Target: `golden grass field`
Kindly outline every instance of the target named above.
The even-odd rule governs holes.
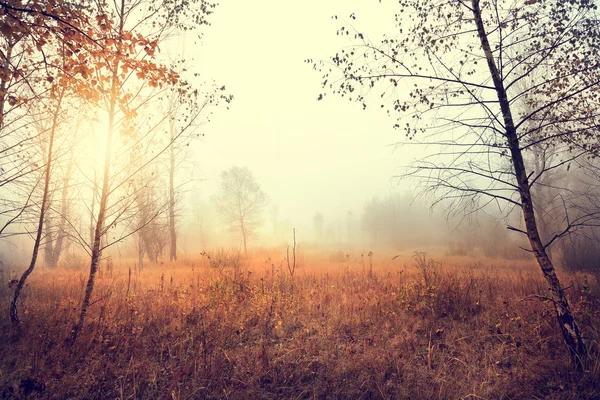
[[[554,317],[553,305],[537,296],[545,296],[545,285],[534,263],[524,261],[478,260],[423,256],[366,255],[336,252],[300,254],[296,273],[292,278],[280,253],[259,250],[247,258],[222,250],[198,258],[150,266],[139,272],[132,262],[117,263],[110,272],[104,264],[96,285],[92,306],[84,330],[72,348],[63,343],[76,319],[88,273],[84,270],[36,270],[30,279],[20,308],[22,323],[20,332],[12,328],[7,314],[12,292],[5,283],[0,290],[0,399],[9,399],[401,399],[600,399],[600,359],[598,352],[600,321],[600,276],[560,273],[591,353],[584,374],[574,371]]]

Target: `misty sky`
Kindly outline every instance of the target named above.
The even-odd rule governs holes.
[[[252,170],[283,218],[290,218],[293,223],[310,227],[315,211],[322,211],[328,220],[345,215],[349,209],[360,210],[367,199],[384,194],[398,184],[391,179],[399,166],[407,163],[409,155],[403,150],[393,150],[392,144],[404,135],[392,128],[394,121],[378,110],[376,103],[366,112],[357,104],[332,95],[319,102],[321,75],[303,61],[308,58],[325,60],[350,43],[348,39],[336,36],[336,30],[346,22],[353,11],[359,18],[352,23],[375,39],[383,32],[392,32],[394,28],[394,3],[381,4],[377,1],[342,0],[328,1],[313,0],[302,2],[223,0],[212,17],[212,27],[205,28],[201,45],[194,46],[189,39],[185,47],[185,57],[193,57],[190,67],[226,86],[235,97],[229,111],[219,111],[211,123],[203,128],[206,138],[197,147],[195,163],[200,166],[200,175],[208,179],[198,186],[207,199],[215,190],[219,172],[234,165],[247,166]],[[338,21],[330,18],[335,14],[339,15]]]

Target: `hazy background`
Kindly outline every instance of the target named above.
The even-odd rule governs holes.
[[[203,128],[205,139],[195,144],[196,158],[200,177],[207,179],[194,186],[204,199],[215,190],[218,173],[234,165],[246,166],[253,172],[281,216],[289,219],[292,225],[305,229],[311,227],[314,213],[320,211],[329,219],[344,217],[348,210],[359,210],[369,198],[393,190],[408,190],[408,186],[399,186],[392,178],[398,166],[407,162],[408,154],[391,147],[402,135],[392,129],[393,122],[374,108],[363,112],[357,104],[332,96],[316,101],[321,89],[321,75],[303,60],[308,58],[327,59],[348,42],[335,34],[341,23],[331,18],[335,13],[346,18],[354,10],[358,15],[360,24],[371,32],[393,29],[394,5],[360,1],[310,1],[299,3],[262,0],[253,2],[239,1],[222,1],[212,19],[212,24],[198,44],[189,37],[185,45],[185,54],[194,57],[191,67],[225,85],[235,98],[228,112],[219,112],[210,123]]]
[[[352,0],[285,2],[271,0],[245,1],[223,0],[210,18],[212,26],[203,28],[201,38],[196,31],[172,38],[160,47],[169,59],[185,59],[188,72],[199,74],[198,82],[213,80],[235,96],[232,103],[214,110],[210,122],[199,127],[200,139],[190,141],[179,154],[176,184],[180,192],[177,208],[178,244],[180,256],[194,257],[207,248],[240,246],[240,237],[228,232],[228,226],[218,214],[211,198],[218,192],[220,173],[234,166],[248,167],[271,201],[263,214],[263,224],[249,248],[277,246],[283,250],[292,240],[292,230],[296,227],[298,243],[324,249],[354,249],[361,251],[384,249],[403,251],[442,249],[446,252],[465,255],[515,256],[515,235],[510,236],[494,216],[481,215],[471,220],[445,219],[443,206],[431,213],[428,201],[416,197],[415,183],[394,178],[414,159],[421,158],[427,150],[418,146],[396,147],[396,143],[405,141],[404,132],[391,128],[395,122],[373,103],[365,110],[357,103],[338,96],[327,95],[320,101],[322,75],[306,59],[327,60],[352,42],[335,34],[341,26],[352,24],[377,42],[387,33],[395,32],[396,3]],[[98,116],[96,133],[86,140],[83,170],[101,170],[103,156],[98,151],[107,123]],[[30,254],[30,238],[18,238],[8,245],[0,244],[5,258],[17,254],[26,261]],[[106,250],[104,256],[135,257],[135,241],[129,238]],[[316,213],[323,215],[323,226],[320,233],[314,223]],[[78,221],[81,231],[86,231],[86,217]],[[93,177],[89,174],[77,179],[89,182]]]

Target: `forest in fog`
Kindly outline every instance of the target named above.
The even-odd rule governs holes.
[[[0,399],[249,399],[468,399],[600,399],[600,18],[595,0],[407,0],[306,2],[179,0],[0,0]]]

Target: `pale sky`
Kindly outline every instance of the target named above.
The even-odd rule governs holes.
[[[223,85],[236,97],[228,110],[219,111],[210,124],[203,128],[206,138],[195,146],[202,177],[209,179],[198,186],[207,198],[215,191],[218,174],[224,169],[237,165],[250,168],[279,211],[280,217],[289,219],[295,224],[310,226],[314,213],[319,210],[330,220],[345,215],[348,210],[360,211],[365,201],[376,195],[384,195],[398,184],[391,179],[398,166],[408,164],[410,155],[400,150],[394,151],[392,144],[403,139],[403,133],[392,128],[394,121],[378,110],[376,103],[366,112],[356,103],[331,95],[319,102],[317,98],[321,90],[322,75],[303,61],[308,58],[326,60],[350,42],[335,35],[353,11],[359,18],[352,23],[375,39],[377,35],[394,29],[395,3],[381,4],[377,1],[349,0],[289,2],[273,0],[223,0],[211,18],[213,26],[203,29],[204,35],[200,46],[186,44],[185,55],[195,59],[188,66]],[[335,14],[339,15],[338,21],[330,18]]]

